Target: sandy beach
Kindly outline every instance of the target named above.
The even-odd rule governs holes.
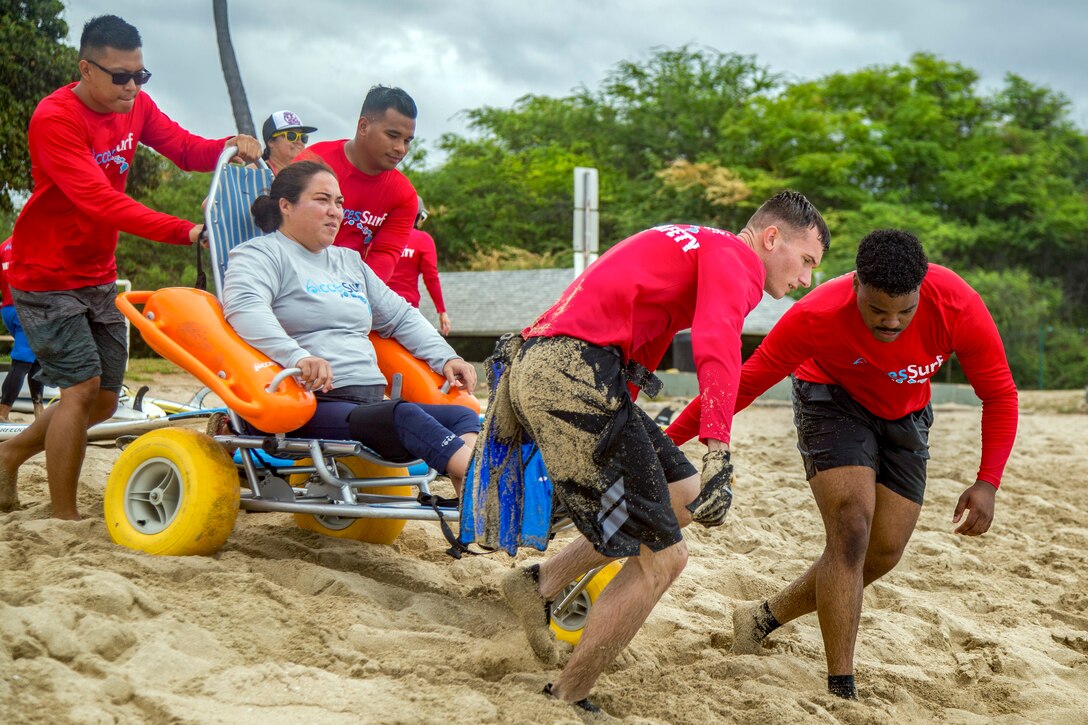
[[[513,561],[504,554],[452,560],[436,525],[410,522],[393,546],[329,539],[298,528],[287,514],[241,514],[230,540],[215,557],[159,558],[113,545],[102,522],[102,494],[118,449],[91,445],[81,479],[82,522],[50,521],[43,457],[34,458],[20,471],[21,510],[0,516],[0,722],[12,723],[581,723],[575,710],[538,694],[554,672],[536,661],[497,587]],[[979,409],[965,406],[937,407],[927,499],[916,533],[899,568],[866,590],[857,652],[858,702],[843,702],[826,695],[823,648],[815,614],[774,632],[761,655],[732,656],[731,613],[738,603],[767,595],[802,572],[822,549],[823,531],[800,465],[789,406],[757,405],[736,417],[734,447],[738,478],[730,521],[719,529],[690,528],[690,564],[630,646],[598,682],[593,699],[619,720],[632,723],[904,723],[1086,723],[1088,714],[1088,411],[1083,392],[1022,394],[1020,433],[999,494],[995,526],[982,538],[957,537],[951,519],[956,500],[975,477],[980,436]],[[200,385],[182,373],[151,382],[152,395],[186,401]],[[700,446],[688,444],[687,452],[696,461]]]

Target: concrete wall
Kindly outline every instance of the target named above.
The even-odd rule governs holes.
[[[933,404],[953,403],[977,406],[981,405],[981,401],[975,395],[970,385],[961,384],[931,383]],[[663,380],[663,396],[686,398],[694,397],[699,390],[695,373],[677,372],[657,372],[658,377]],[[791,382],[787,377],[771,388],[761,396],[759,400],[791,401]]]
[[[658,371],[657,375],[663,382],[662,397],[691,398],[698,394],[697,376],[693,373],[679,372],[666,372]],[[952,403],[975,406],[980,406],[981,402],[968,384],[931,383],[933,391],[932,396],[934,404]],[[791,398],[791,382],[787,377],[771,388],[759,398],[764,401],[780,401],[789,402]],[[474,362],[479,380],[479,390],[482,395],[486,389],[486,375],[482,363]],[[1088,389],[1085,396],[1088,398]]]

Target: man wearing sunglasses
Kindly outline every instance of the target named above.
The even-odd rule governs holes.
[[[389,281],[405,247],[417,214],[417,194],[411,182],[396,168],[407,154],[415,134],[416,104],[403,89],[378,85],[371,88],[364,100],[354,138],[315,143],[294,160],[318,160],[329,166],[337,176],[344,198],[344,217],[334,245],[355,249],[382,281]]]
[[[299,117],[290,110],[282,110],[274,113],[265,120],[262,131],[265,147],[262,157],[276,174],[290,163],[296,157],[304,151],[309,140],[309,135],[318,129],[303,125]]]
[[[225,145],[237,146],[240,159],[256,161],[261,145],[251,135],[212,140],[190,134],[160,111],[141,89],[152,77],[144,66],[139,31],[116,15],[96,16],[83,27],[79,55],[79,81],[62,87],[41,101],[31,118],[28,134],[34,189],[15,224],[13,235],[13,265],[9,280],[15,305],[29,342],[42,367],[41,379],[62,389],[59,404],[49,407],[27,430],[0,445],[0,513],[18,507],[17,478],[19,465],[44,449],[54,518],[78,520],[77,484],[86,444],[86,427],[111,417],[116,408],[127,359],[125,324],[114,303],[117,273],[115,254],[119,231],[166,243],[191,244],[198,239],[202,226],[145,207],[123,193],[138,142],[149,146],[185,170],[210,171]]]

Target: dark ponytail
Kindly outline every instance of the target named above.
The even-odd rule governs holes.
[[[284,199],[293,204],[297,204],[303,191],[308,185],[312,177],[319,173],[329,173],[335,175],[329,167],[320,161],[305,160],[292,163],[279,172],[274,178],[269,194],[258,197],[251,206],[251,212],[258,227],[267,234],[279,229],[283,221],[279,203],[279,199]]]

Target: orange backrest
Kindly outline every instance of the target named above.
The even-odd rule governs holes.
[[[271,433],[284,433],[297,429],[310,420],[316,409],[316,400],[312,393],[305,391],[293,377],[287,377],[273,393],[265,391],[272,380],[283,368],[240,338],[225,320],[220,303],[213,295],[198,289],[175,287],[152,292],[138,291],[118,294],[117,307],[137,327],[152,350],[191,373],[218,395],[228,407],[258,429]],[[134,305],[143,305],[142,313]]]

